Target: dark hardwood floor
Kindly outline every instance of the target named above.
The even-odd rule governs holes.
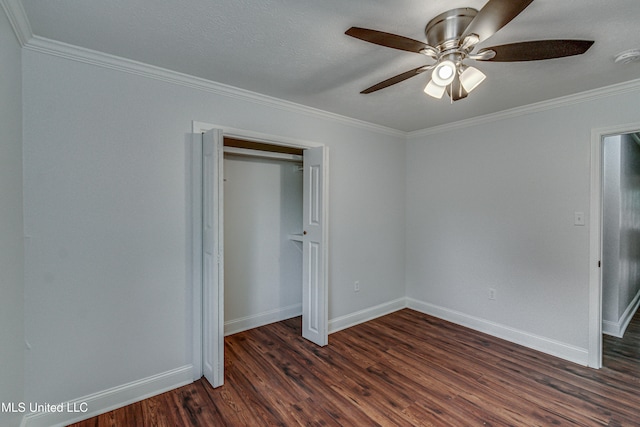
[[[329,346],[320,349],[300,337],[300,317],[226,337],[225,385],[215,390],[204,380],[76,424],[73,427],[136,426],[297,426],[573,426],[639,426],[640,419],[640,317],[636,315],[623,341],[605,337],[604,369],[593,370],[467,329],[408,309],[330,335]]]
[[[607,368],[636,377],[640,379],[640,310],[638,310],[628,326],[622,339],[604,335],[603,344],[603,365]]]

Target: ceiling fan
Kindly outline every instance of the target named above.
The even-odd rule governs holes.
[[[476,68],[465,64],[466,59],[482,61],[508,62],[542,60],[584,54],[594,42],[585,40],[547,40],[527,41],[484,48],[472,53],[477,44],[489,38],[523,11],[534,0],[489,0],[480,11],[472,8],[459,8],[450,10],[439,15],[428,23],[425,30],[427,43],[393,34],[359,27],[351,27],[345,34],[374,44],[425,55],[435,60],[433,64],[422,66],[387,79],[362,91],[363,94],[371,93],[398,83],[432,69],[431,79],[424,90],[426,94],[439,99],[447,92],[452,101],[463,99],[485,79],[486,75]]]

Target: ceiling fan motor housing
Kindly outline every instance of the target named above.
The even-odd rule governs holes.
[[[458,8],[450,10],[439,15],[432,19],[427,25],[425,31],[427,40],[427,44],[436,48],[441,52],[458,48],[461,42],[460,38],[466,29],[478,12],[475,8]]]

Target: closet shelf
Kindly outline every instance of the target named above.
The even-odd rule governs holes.
[[[303,241],[303,235],[301,234],[289,234],[288,237],[289,240],[301,242]]]

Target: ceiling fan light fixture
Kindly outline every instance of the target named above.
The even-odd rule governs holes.
[[[425,93],[430,96],[435,98],[440,99],[442,98],[445,92],[446,88],[445,86],[441,86],[435,83],[433,79],[429,81],[424,90]]]
[[[420,53],[433,58],[437,58],[438,56],[438,51],[434,48],[430,46],[427,46],[421,50],[420,49]]]
[[[439,86],[445,87],[451,83],[454,79],[456,74],[456,66],[454,62],[450,60],[445,60],[440,62],[432,72],[432,81]]]
[[[480,40],[477,34],[470,34],[464,38],[460,47],[460,49],[465,50],[471,50]]]
[[[484,50],[480,50],[478,53],[472,54],[467,54],[467,58],[475,60],[487,61],[492,59],[496,57],[496,53],[494,50],[488,49],[482,49]]]
[[[614,62],[617,64],[629,64],[636,61],[640,61],[640,49],[631,49],[617,54],[614,58]]]
[[[486,79],[486,75],[476,68],[474,67],[465,67],[465,68],[460,75],[460,81],[463,87],[468,94],[477,87],[481,83]]]

